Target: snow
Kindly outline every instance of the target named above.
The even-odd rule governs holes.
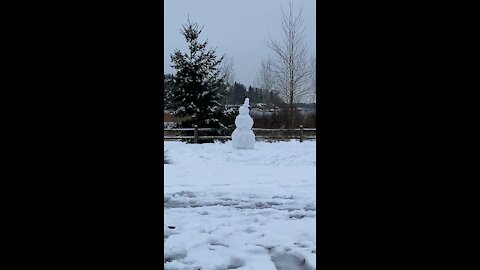
[[[303,270],[316,269],[316,151],[316,141],[293,141],[269,143],[265,142],[256,142],[254,149],[233,149],[232,142],[200,144],[188,144],[181,142],[163,142],[171,164],[165,164],[164,203],[164,270],[191,270],[195,269],[210,270],[245,269],[272,270],[278,269]]]

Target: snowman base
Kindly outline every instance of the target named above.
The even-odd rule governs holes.
[[[232,143],[234,148],[239,149],[252,149],[254,146],[255,140],[255,136],[252,130],[241,130],[235,129],[233,133],[232,134]]]

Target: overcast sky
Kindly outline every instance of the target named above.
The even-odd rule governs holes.
[[[235,76],[235,80],[247,86],[253,85],[262,58],[266,58],[271,51],[264,45],[269,38],[269,34],[275,39],[279,39],[281,32],[281,20],[282,8],[287,11],[290,0],[164,0],[164,67],[165,73],[172,73],[176,72],[171,67],[170,54],[177,48],[185,52],[187,47],[185,39],[179,32],[182,25],[186,23],[188,15],[191,22],[195,22],[204,28],[199,40],[202,42],[208,39],[210,48],[216,47],[218,56],[225,54],[229,57],[233,57]],[[296,13],[301,7],[306,29],[306,40],[309,54],[313,55],[316,45],[316,0],[293,0],[294,9]]]

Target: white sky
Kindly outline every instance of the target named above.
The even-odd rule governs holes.
[[[253,84],[262,58],[266,58],[270,52],[265,43],[269,38],[269,34],[275,39],[279,39],[281,32],[281,8],[287,11],[290,0],[164,0],[164,73],[172,73],[176,72],[170,66],[170,54],[177,48],[186,52],[186,41],[180,33],[181,26],[186,23],[188,14],[191,22],[195,22],[204,28],[199,40],[203,42],[208,39],[210,48],[217,48],[217,57],[224,54],[228,57],[233,57],[235,77],[235,81],[242,83],[247,87]],[[306,29],[306,41],[310,54],[313,55],[316,45],[316,0],[293,0],[295,13],[301,8]]]

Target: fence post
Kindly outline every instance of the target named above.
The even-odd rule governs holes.
[[[194,125],[194,143],[197,144],[198,142],[198,126],[196,125]]]
[[[300,142],[303,142],[303,125],[300,125]]]

